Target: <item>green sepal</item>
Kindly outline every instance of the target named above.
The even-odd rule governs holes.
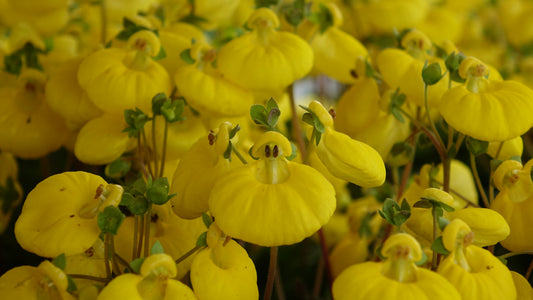
[[[319,30],[322,35],[329,27],[333,26],[334,22],[334,18],[333,15],[327,6],[322,3],[319,3],[319,8],[318,12],[313,12],[309,14],[308,19],[319,26]]]
[[[445,63],[445,65],[450,75],[451,80],[455,82],[464,83],[466,80],[459,75],[459,66],[462,61],[466,58],[464,54],[460,52],[461,53],[457,53],[453,52],[446,58]]]
[[[492,171],[496,171],[496,169],[504,162],[501,160],[497,159],[493,159],[493,161],[492,159],[490,163],[491,169]]]
[[[67,274],[68,285],[66,291],[69,293],[73,293],[77,291],[77,286],[75,282],[72,277]]]
[[[438,219],[437,217],[437,225],[438,225],[440,230],[443,231],[444,229],[450,222],[449,220],[443,217],[439,217]]]
[[[168,194],[169,190],[169,185],[167,177],[160,177],[153,181],[152,184],[146,185],[149,186],[146,191],[146,197],[150,203],[161,205],[166,203],[170,198]]]
[[[168,99],[168,98],[165,93],[162,92],[157,94],[152,98],[152,111],[154,115],[162,115],[161,108],[163,105]]]
[[[112,206],[107,206],[103,212],[98,213],[97,218],[97,223],[100,229],[104,233],[110,233],[114,235],[118,234],[118,230],[123,221],[125,217],[118,207]]]
[[[444,245],[443,242],[442,236],[439,236],[439,237],[435,239],[431,246],[431,250],[437,253],[442,255],[446,255],[450,254],[450,251],[447,250]]]
[[[198,16],[192,14],[188,14],[190,15],[187,15],[178,21],[181,22],[188,23],[193,25],[198,26],[202,23],[206,23],[208,20],[208,19]]]
[[[259,160],[259,157],[257,157],[253,156],[253,146],[249,148],[248,153],[251,158],[255,160]]]
[[[203,213],[202,214],[202,220],[204,224],[207,227],[205,228],[209,228],[213,222],[213,221],[212,217],[205,213],[205,212]]]
[[[278,106],[277,102],[271,97],[265,106],[257,104],[251,106],[250,111],[250,115],[254,123],[261,125],[266,126],[268,131],[277,131],[276,127],[279,117],[281,113]]]
[[[132,271],[138,274],[140,274],[140,270],[143,263],[145,259],[146,258],[137,258],[129,263],[130,267],[131,267]]]
[[[410,216],[411,212],[410,207],[407,201],[403,199],[401,206],[395,201],[388,197],[383,204],[383,209],[378,211],[381,217],[388,221],[392,225],[399,227],[404,223],[405,223]]]
[[[105,169],[105,175],[110,178],[116,179],[124,177],[131,169],[132,164],[131,160],[126,160],[121,157],[120,157],[106,166]]]
[[[196,247],[203,247],[207,246],[207,239],[206,241],[207,236],[207,232],[204,232],[200,234],[196,242]]]
[[[362,218],[358,231],[359,236],[362,237],[370,237],[373,235],[372,230],[371,222],[373,218],[376,214],[375,210],[374,212],[367,212],[363,218]]]
[[[138,108],[135,109],[137,110],[127,109],[124,112],[125,121],[129,125],[121,132],[127,132],[130,137],[138,137],[142,131],[145,125],[150,119],[143,111]]]
[[[255,0],[255,6],[257,10],[257,8],[266,7],[268,8],[272,6],[277,6],[280,0]]]
[[[63,253],[53,259],[51,263],[60,269],[63,270],[65,270],[66,266],[66,255]]]
[[[289,24],[291,24],[295,28],[308,16],[310,12],[311,2],[308,3],[304,0],[295,0],[294,2],[283,5],[281,9],[282,14]]]
[[[401,94],[399,91],[399,87],[391,97],[389,105],[389,113],[391,113],[396,119],[402,123],[405,123],[405,121],[401,111],[401,107],[404,103],[406,101],[406,97],[405,94]]]
[[[125,17],[123,19],[123,29],[116,35],[116,39],[126,41],[134,34],[137,32],[144,30],[153,31],[148,28],[144,26],[138,25],[132,21]]]
[[[292,161],[295,157],[296,159],[298,149],[297,148],[291,141],[290,145],[291,143],[291,154],[290,156],[286,156],[286,159],[290,161]]]
[[[429,86],[434,85],[440,81],[444,76],[446,74],[442,74],[442,71],[439,63],[433,63],[428,65],[428,62],[426,61],[423,67],[422,72],[422,78],[425,84]]]
[[[162,245],[159,240],[156,240],[152,247],[151,246],[150,255],[159,254],[165,254],[164,249]]]
[[[478,156],[482,154],[486,153],[490,142],[478,140],[469,136],[466,139],[466,144],[468,151],[474,155],[474,156]]]
[[[229,135],[229,139],[230,139],[234,138],[237,133],[241,129],[239,124],[238,123],[235,127],[230,130]]]
[[[231,140],[228,144],[228,146],[224,152],[223,155],[224,158],[229,160],[230,161],[231,161],[231,157],[233,146]]]
[[[184,50],[180,53],[180,58],[185,62],[190,65],[194,64],[196,61],[196,60],[192,58],[190,51],[191,49],[189,48]]]
[[[185,108],[185,101],[183,97],[181,97],[177,99],[172,101],[169,99],[166,100],[161,107],[161,112],[163,116],[168,123],[172,123],[185,120],[186,118],[182,116]]]
[[[419,261],[415,262],[415,265],[420,266],[424,265],[428,260],[428,256],[426,255],[424,251],[422,251],[422,257]]]

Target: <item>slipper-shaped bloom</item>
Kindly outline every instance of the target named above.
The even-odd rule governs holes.
[[[474,234],[468,225],[459,219],[455,219],[446,226],[442,236],[443,243],[446,249],[451,252],[439,265],[437,272],[446,278],[453,285],[457,288],[463,299],[516,299],[516,291],[510,271],[502,262],[488,251],[472,244],[474,238]]]
[[[434,272],[416,266],[415,262],[422,259],[422,250],[416,239],[406,233],[400,233],[391,236],[386,240],[381,251],[386,258],[384,262],[367,262],[351,266],[339,275],[333,284],[333,295],[336,300],[374,299],[440,299],[445,300],[462,299],[458,292],[445,278]]]
[[[20,266],[12,269],[3,274],[0,278],[0,292],[4,299],[21,299],[34,300],[47,299],[70,300],[77,299],[67,292],[68,284],[67,276],[62,270],[55,266],[49,261],[45,259],[38,267],[28,266]]]
[[[212,188],[216,180],[228,172],[232,166],[239,164],[238,160],[232,161],[224,158],[224,153],[228,147],[230,141],[229,136],[232,126],[229,122],[223,122],[216,131],[211,131],[207,137],[203,137],[198,140],[187,153],[184,154],[177,167],[171,184],[170,193],[176,193],[177,195],[171,199],[172,206],[175,213],[182,218],[191,219],[199,217],[209,209],[208,202]]]
[[[97,300],[104,300],[127,299],[134,300],[155,299],[168,300],[172,299],[189,300],[195,300],[197,299],[192,290],[180,281],[173,279],[177,274],[177,268],[173,258],[166,254],[153,254],[145,259],[140,269],[140,274],[123,274],[113,279],[101,292],[98,296]]]
[[[232,239],[226,240],[226,236],[221,232],[215,222],[209,228],[207,235],[207,248],[197,253],[191,267],[191,282],[194,291],[199,300],[233,299],[236,300],[257,300],[259,296],[256,270],[253,262],[248,255],[245,249]]]
[[[491,204],[491,208],[501,214],[509,224],[511,233],[501,244],[506,248],[512,251],[533,250],[533,235],[531,231],[533,216],[533,182],[530,175],[531,169],[533,166],[533,160],[528,161],[525,166],[518,162],[513,160],[506,160],[496,170],[494,174],[494,183],[500,192]]]
[[[368,145],[364,143],[357,141],[342,133],[338,132],[333,129],[333,119],[327,110],[318,101],[314,101],[309,104],[309,109],[318,117],[325,128],[325,130],[316,149],[317,155],[331,173],[335,176],[358,185],[365,187],[381,186],[385,180],[386,172],[383,160],[378,152]]]
[[[531,285],[527,279],[519,273],[515,272],[516,271],[511,271],[511,272],[513,279],[517,292],[517,300],[528,299],[533,299],[533,289]]]
[[[81,128],[76,138],[74,149],[74,153],[79,160],[87,164],[98,165],[107,164],[119,158],[125,152],[131,149],[135,146],[135,140],[127,135],[129,134],[123,131],[127,126],[123,114],[114,114],[107,113],[89,121]]]
[[[222,73],[210,65],[216,60],[215,50],[210,48],[207,44],[196,42],[190,50],[191,56],[196,62],[190,65],[185,65],[177,70],[174,77],[174,81],[180,94],[184,96],[189,104],[196,109],[211,116],[220,117],[233,117],[245,115],[249,110],[250,105],[254,102],[252,93],[240,87],[236,84],[226,79]]]
[[[459,75],[466,79],[466,83],[449,89],[442,97],[440,112],[448,124],[460,132],[483,141],[503,141],[511,139],[523,134],[533,126],[533,91],[524,85],[514,81],[495,81],[484,78],[488,73],[488,67],[477,59],[470,57],[462,61],[459,68]]]
[[[39,183],[28,195],[15,226],[15,235],[20,245],[26,250],[43,257],[55,257],[63,253],[68,256],[82,253],[91,247],[98,238],[101,231],[96,221],[97,214],[109,205],[116,206],[120,203],[123,190],[119,185],[108,184],[100,176],[80,171],[78,172],[67,172],[51,176]]]
[[[21,73],[16,86],[1,86],[0,91],[0,112],[0,149],[10,152],[18,157],[26,159],[35,159],[46,155],[51,152],[56,150],[62,145],[66,138],[67,132],[63,119],[49,108],[45,100],[44,89],[46,78],[45,74],[35,69],[27,69]]]
[[[289,161],[284,157],[289,155],[292,151],[290,143],[284,136],[277,132],[270,131],[263,134],[257,141],[252,150],[252,155],[260,159],[249,164],[234,169],[216,181],[209,198],[209,208],[221,230],[230,236],[255,244],[265,246],[275,246],[293,244],[298,242],[311,235],[327,223],[335,210],[336,204],[334,188],[321,173],[308,166]]]
[[[424,96],[424,82],[422,76],[422,71],[425,63],[439,63],[442,71],[446,69],[443,60],[427,54],[427,51],[431,49],[432,45],[431,41],[421,32],[417,30],[413,30],[406,34],[402,40],[402,44],[406,49],[404,50],[391,48],[381,51],[377,57],[376,62],[384,81],[393,89],[399,87],[401,93],[406,94],[408,100],[412,101],[419,106],[424,107],[425,103]],[[447,74],[435,84],[428,87],[428,96],[427,100],[429,108],[436,108],[440,104],[441,98],[448,88],[448,76]]]
[[[91,101],[100,109],[107,112],[122,114],[125,109],[132,109],[137,107],[147,113],[151,111],[152,97],[159,93],[171,94],[171,82],[167,71],[150,57],[158,55],[160,48],[160,41],[151,31],[143,30],[132,35],[128,41],[130,50],[114,48],[110,48],[99,50],[91,54],[83,60],[79,68],[77,76],[80,85],[87,93]]]
[[[234,39],[222,47],[219,53],[217,62],[219,70],[229,79],[253,91],[280,91],[304,76],[311,70],[313,63],[313,52],[311,48],[303,39],[296,35],[288,32],[280,32],[275,30],[279,25],[279,20],[273,11],[267,8],[260,8],[253,12],[246,25],[253,30]]]

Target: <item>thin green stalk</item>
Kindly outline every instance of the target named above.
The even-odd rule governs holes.
[[[119,262],[123,265],[128,269],[130,273],[133,273],[133,271],[131,267],[127,261],[122,257],[116,253],[114,254],[118,261]]]
[[[167,122],[165,118],[164,133],[162,150],[161,165],[160,170],[159,177],[163,177],[165,165],[166,155],[167,148],[168,130],[168,120]]]
[[[426,113],[430,126],[438,140],[441,145],[444,145],[444,143],[441,138],[439,134],[431,117],[431,116],[428,103],[428,86],[426,83],[424,86],[424,101],[426,112]]]
[[[153,175],[153,179],[157,179],[159,175],[159,168],[157,156],[157,152],[156,133],[156,122],[157,116],[154,115],[153,119],[152,117],[152,136],[153,152],[154,170],[155,168]]]
[[[140,216],[136,215],[134,217],[134,228],[133,237],[132,256],[132,260],[136,259],[136,252],[138,239],[139,221],[139,217]]]
[[[331,264],[329,258],[328,248],[325,237],[323,227],[318,230],[318,232],[320,245],[322,253],[322,257],[324,261],[325,265],[325,269],[330,291],[332,291],[333,281],[333,277]]]
[[[302,133],[301,126],[298,115],[296,110],[297,108],[294,96],[293,85],[291,84],[288,89],[289,96],[291,105],[292,123],[292,135],[297,144],[301,154],[303,163],[307,160],[307,153],[304,140]]]
[[[110,259],[111,261],[116,274],[118,275],[122,274],[122,272],[118,264],[118,262],[115,253],[114,240],[114,236],[110,233],[106,233],[109,235],[110,251]]]
[[[106,34],[107,26],[107,12],[105,0],[101,0],[100,4],[101,18],[101,39],[102,45],[105,45],[107,40]]]
[[[460,132],[456,141],[456,153],[460,151],[459,150],[463,142],[466,137],[464,134],[461,133]]]
[[[148,210],[145,214],[145,226],[144,231],[145,229],[144,238],[144,257],[148,257],[150,254],[150,238],[151,220],[152,204],[150,204]]]
[[[105,233],[107,234],[104,234],[104,259],[106,274],[106,278],[109,280],[111,280],[112,276],[111,270],[109,264],[109,253],[110,249],[109,238],[109,234]]]
[[[139,216],[140,220],[140,226],[138,240],[137,249],[136,253],[135,258],[139,258],[141,255],[143,242],[144,232],[144,227],[145,223],[144,219],[145,219],[144,215],[141,215]]]
[[[190,256],[192,255],[199,250],[205,248],[205,246],[196,246],[190,250],[175,261],[176,264],[178,264],[186,259]]]
[[[246,160],[238,150],[232,143],[231,145],[233,153],[239,158],[239,160],[244,164],[248,164],[248,162]]]
[[[433,240],[434,242],[437,238],[438,232],[437,222],[438,223],[436,211],[435,206],[432,207],[433,227]],[[432,256],[432,268],[431,268],[434,272],[437,268],[437,262],[438,264],[437,258],[437,254],[439,254],[435,251],[433,251]]]
[[[144,144],[145,146],[148,145],[148,140],[147,142],[146,134],[144,128],[142,130],[142,137],[144,140]],[[154,175],[154,174],[152,170],[151,164],[149,161],[147,164],[149,173],[152,177],[153,179]],[[144,155],[144,151],[143,151],[142,155]],[[144,146],[143,149],[144,150]]]
[[[102,278],[88,275],[80,274],[68,274],[71,278],[84,279],[100,282],[105,283],[109,282],[109,279],[105,278]]]
[[[470,157],[471,167],[474,177],[477,187],[481,195],[484,204],[486,208],[490,207],[490,203],[489,202],[486,194],[484,190],[478,173],[476,164],[475,157],[472,153],[470,153]]]
[[[502,255],[498,256],[498,258],[503,259],[507,259],[507,258],[519,255],[525,255],[523,254],[533,255],[533,251],[513,251]]]
[[[270,258],[269,267],[266,285],[265,288],[264,296],[263,300],[270,300],[271,298],[277,268],[277,264],[278,248],[277,246],[270,248]]]

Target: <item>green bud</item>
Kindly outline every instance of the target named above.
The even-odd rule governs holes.
[[[169,199],[168,195],[169,187],[168,179],[164,176],[153,181],[151,185],[147,188],[146,195],[147,198],[150,203],[161,205],[167,202]]]
[[[429,65],[427,65],[427,60],[422,70],[422,77],[425,84],[429,86],[433,85],[440,81],[443,78],[444,74],[442,74],[440,64],[438,63],[433,63]]]

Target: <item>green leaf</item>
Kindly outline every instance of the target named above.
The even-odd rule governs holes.
[[[482,154],[486,153],[490,142],[478,140],[469,136],[468,136],[466,140],[467,149],[475,156],[478,156]]]
[[[151,255],[156,254],[164,254],[164,249],[162,245],[159,240],[156,240],[152,247],[151,248],[150,253]]]
[[[165,7],[162,5],[160,5],[156,10],[154,13],[154,16],[160,20],[161,24],[165,24]]]
[[[437,217],[437,225],[438,225],[440,230],[443,231],[444,229],[450,222],[449,220],[443,217],[439,217],[438,219]]]
[[[167,177],[161,177],[154,180],[149,188],[147,188],[146,197],[150,203],[161,205],[166,203],[169,199],[168,195],[169,189],[169,185]]]
[[[161,112],[167,122],[172,123],[179,121],[183,121],[187,118],[183,117],[183,113],[185,108],[185,99],[182,97],[178,98],[178,99],[171,101],[169,99],[163,104],[161,108]]]
[[[207,242],[206,238],[207,236],[207,232],[202,232],[204,233],[200,234],[198,238],[196,243],[196,247],[203,247],[207,246]]]
[[[250,111],[250,115],[253,121],[257,124],[263,125],[268,127],[269,126],[268,121],[268,113],[267,109],[263,106],[258,104],[255,104],[251,106]]]
[[[165,49],[162,47],[160,47],[160,49],[159,53],[155,56],[151,58],[156,61],[159,60],[166,58],[167,55]]]
[[[45,37],[47,38],[43,38],[43,39],[45,46],[44,52],[47,53],[54,49],[54,39],[51,37]]]
[[[18,52],[14,52],[14,53],[4,56],[4,70],[9,73],[17,75],[20,74],[23,64],[22,59],[22,55]]]
[[[124,129],[123,132],[128,132],[130,137],[138,137],[142,131],[145,125],[150,119],[143,111],[136,107],[136,110],[126,109],[124,112],[125,121],[129,126]]]
[[[401,206],[401,210],[404,211],[410,211],[410,206],[406,199],[404,198],[402,201]]]
[[[368,60],[369,59],[365,59],[365,74],[367,78],[374,78],[375,76],[375,71],[374,69]]]
[[[67,275],[68,284],[66,292],[67,291],[69,293],[73,293],[77,291],[77,286],[75,282],[71,276]]]
[[[139,274],[140,272],[141,267],[145,259],[146,258],[137,258],[129,263],[129,264],[131,268],[135,273]]]
[[[290,161],[294,159],[295,158],[296,158],[298,150],[296,146],[291,142],[291,155],[286,157],[286,159]]]
[[[196,61],[196,60],[192,58],[190,51],[191,49],[189,48],[184,50],[180,53],[180,58],[185,62],[190,65],[194,64]]]
[[[165,93],[157,93],[152,99],[152,111],[154,115],[160,115],[162,114],[161,109],[164,103],[168,101],[168,98]]]
[[[228,144],[228,146],[223,154],[223,156],[224,158],[229,160],[230,162],[231,160],[232,148],[233,146],[231,142],[231,140]]]
[[[136,24],[132,21],[125,17],[123,19],[123,30],[122,30],[116,35],[116,39],[126,41],[134,34],[137,32],[144,30],[149,30],[150,32],[150,29],[144,26],[138,25]]]
[[[149,203],[147,199],[144,195],[134,195],[129,205],[127,206],[131,213],[135,215],[142,215],[146,213],[148,211],[149,207]]]
[[[442,202],[438,202],[438,206],[439,206],[448,212],[452,212],[456,210],[453,207],[446,204]]]
[[[187,15],[178,21],[191,24],[197,26],[201,26],[202,23],[206,23],[208,20],[208,19],[194,15],[191,14]]]
[[[400,110],[396,109],[393,109],[390,111],[392,114],[397,120],[403,124],[405,123],[404,117],[403,116]]]
[[[240,127],[238,123],[234,128],[233,127],[229,133],[229,137],[230,139],[234,138],[238,131],[240,131],[241,128]]]
[[[312,126],[314,126],[314,119],[312,114],[307,112],[305,113],[304,113],[302,117],[302,121]]]
[[[501,160],[497,159],[493,159],[494,160],[491,160],[490,164],[492,172],[493,171],[494,171],[504,162]]]
[[[432,251],[442,255],[447,255],[451,252],[445,248],[443,243],[442,236],[440,236],[436,239],[435,239],[431,246]]]
[[[97,219],[97,223],[100,229],[104,233],[110,233],[116,235],[120,226],[124,220],[124,216],[118,207],[111,206],[107,206],[103,212],[98,213]]]
[[[319,26],[320,33],[323,34],[329,27],[333,26],[334,20],[333,15],[327,6],[322,3],[319,3],[319,8],[318,12],[314,12],[310,14],[309,13],[308,19]]]
[[[202,218],[203,222],[207,229],[208,228],[209,228],[213,222],[213,221],[212,217],[205,213],[205,212],[203,213],[202,214]]]
[[[426,200],[419,200],[421,201],[417,201],[413,206],[413,207],[422,208],[432,208],[433,206],[433,205],[430,201]]]
[[[279,110],[279,107],[277,103],[274,98],[271,97],[267,102],[266,109],[266,110],[270,112],[274,108]]]
[[[64,270],[66,266],[66,257],[64,253],[61,254],[53,259],[52,263],[57,267],[62,270]]]
[[[281,8],[282,15],[283,15],[289,24],[296,28],[305,18],[309,13],[311,2],[307,6],[305,0],[295,0],[294,2],[286,4]]]
[[[269,127],[274,128],[276,125],[278,121],[280,114],[280,110],[277,108],[272,108],[269,112],[267,119],[267,124],[268,122]]]
[[[130,171],[132,163],[130,160],[125,160],[121,157],[120,157],[106,166],[105,171],[105,175],[110,178],[118,179],[123,177]]]
[[[429,86],[433,85],[437,83],[443,78],[444,74],[442,74],[441,68],[439,63],[434,63],[427,65],[427,61],[426,61],[422,70],[422,78],[425,84]]]

